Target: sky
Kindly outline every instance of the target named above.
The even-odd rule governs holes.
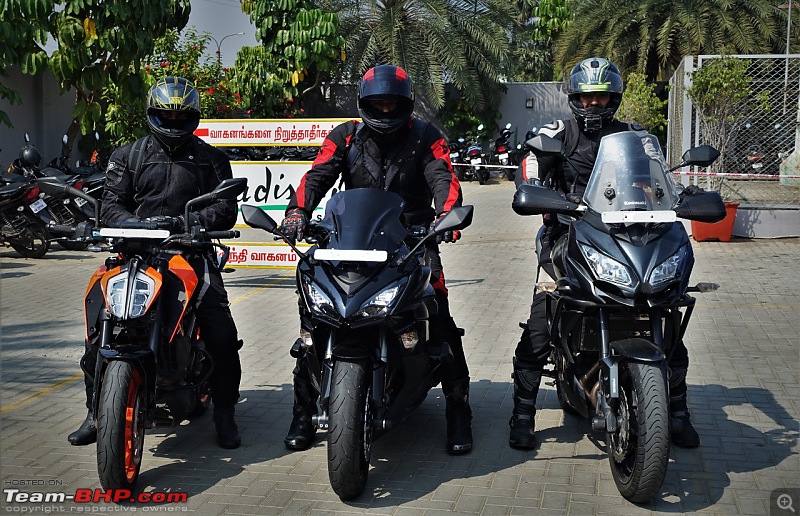
[[[243,46],[254,46],[258,43],[255,38],[255,28],[250,22],[248,16],[241,12],[239,0],[191,0],[191,12],[187,28],[194,26],[199,33],[208,33],[222,44],[220,49],[223,66],[231,66],[235,63],[236,52]],[[212,39],[210,43],[209,53],[212,57],[216,55],[216,45]],[[222,41],[225,36],[243,31],[245,35],[233,35]]]

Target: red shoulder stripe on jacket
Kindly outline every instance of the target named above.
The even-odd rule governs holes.
[[[441,159],[445,162],[451,177],[448,195],[443,207],[443,211],[448,211],[457,205],[459,199],[460,185],[457,177],[453,169],[449,154],[449,149],[446,142],[442,137],[431,146],[431,150],[435,159]]]

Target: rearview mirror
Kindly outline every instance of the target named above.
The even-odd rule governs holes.
[[[241,209],[244,222],[253,228],[262,229],[273,234],[277,227],[277,223],[266,213],[258,207],[251,205],[242,205]]]
[[[554,155],[561,155],[563,150],[563,143],[560,141],[545,135],[538,135],[525,142],[525,145],[537,154]]]
[[[446,214],[433,229],[434,233],[439,235],[449,231],[464,229],[470,225],[472,221],[474,211],[474,207],[470,205],[454,208]]]

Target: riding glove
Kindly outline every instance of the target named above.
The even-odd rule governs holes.
[[[461,232],[457,230],[452,231],[447,231],[442,234],[437,235],[437,243],[441,243],[444,242],[449,243],[453,243],[460,239],[461,235]],[[431,229],[434,229],[442,219],[449,212],[441,212],[437,217],[431,225]]]
[[[308,223],[308,217],[303,209],[299,208],[292,208],[287,214],[281,223],[280,230],[284,237],[289,241],[293,243],[298,240],[302,240],[304,235],[305,228]]]

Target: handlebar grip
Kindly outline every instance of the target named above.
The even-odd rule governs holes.
[[[240,232],[237,230],[230,231],[210,231],[206,233],[207,237],[210,239],[226,239],[237,238],[240,236]]]
[[[159,222],[147,221],[121,221],[113,225],[114,227],[128,229],[139,229],[154,230],[161,229]]]

